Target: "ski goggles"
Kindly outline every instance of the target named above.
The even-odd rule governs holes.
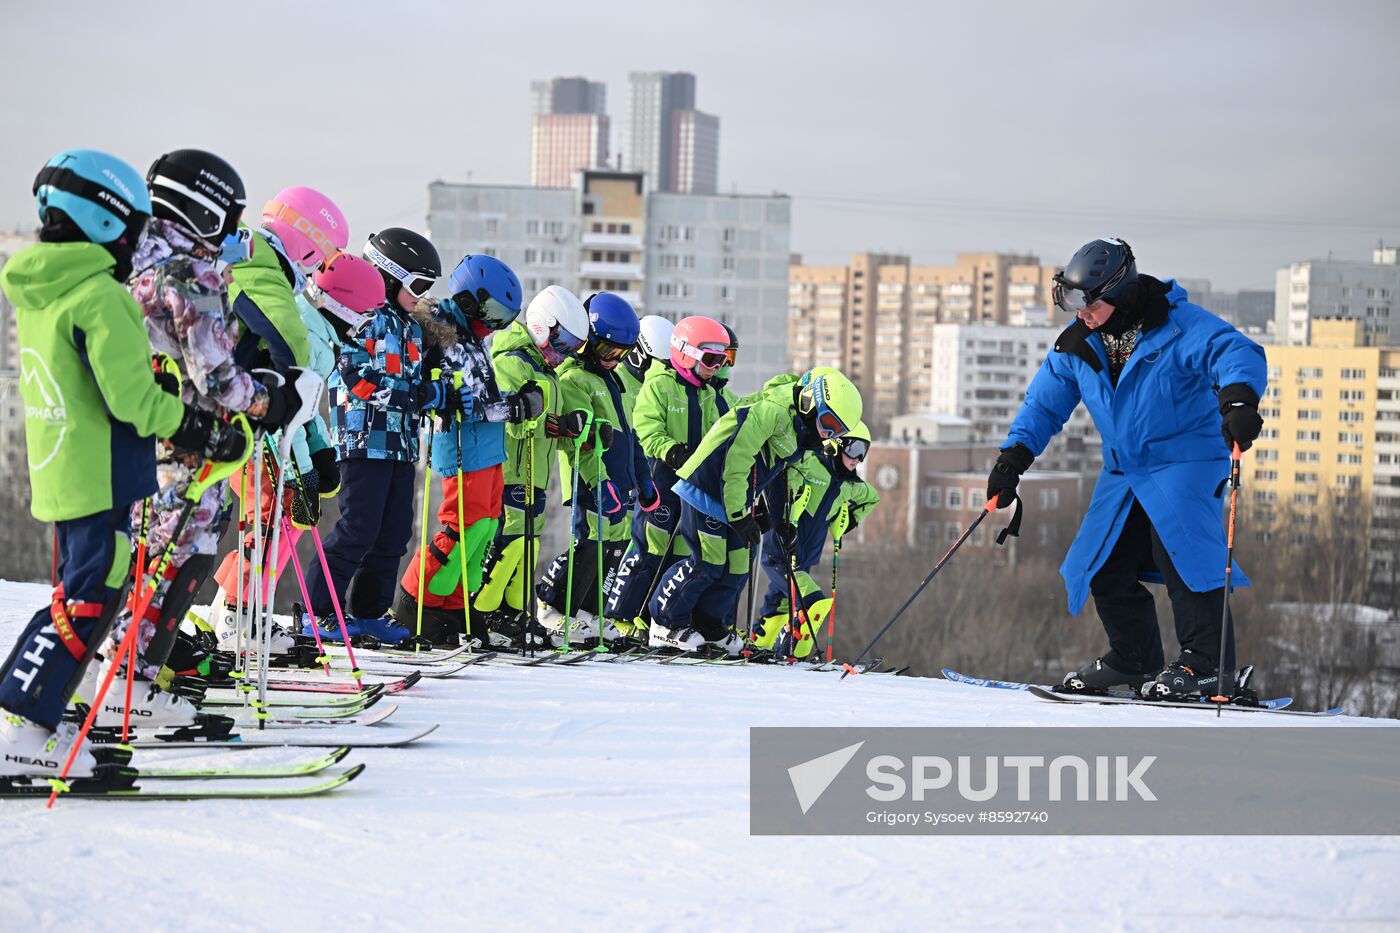
[[[330,261],[340,250],[331,237],[320,225],[305,217],[288,205],[272,200],[266,203],[263,208],[263,218],[282,221],[288,224],[291,228],[309,239],[321,255],[320,261]],[[308,257],[301,257],[304,262]]]
[[[735,365],[737,357],[737,347],[730,347],[726,349],[726,365],[731,366]]]
[[[397,280],[415,298],[423,298],[437,282],[437,276],[431,276],[409,270],[394,261],[373,246],[365,245],[364,256]]]
[[[574,335],[557,322],[551,329],[546,344],[540,348],[542,354],[551,367],[557,367],[565,359],[577,353],[584,343],[584,339]]]
[[[849,426],[833,411],[822,397],[824,386],[815,383],[802,391],[810,397],[812,404],[811,413],[819,437],[823,440],[830,440],[849,433]]]
[[[148,179],[148,184],[154,191],[158,187],[168,189],[183,196],[183,203],[170,203],[153,193],[153,204],[164,204],[180,216],[199,238],[212,243],[218,243],[235,229],[243,213],[245,205],[243,201],[229,199],[225,204],[206,192],[210,186],[196,174],[183,171],[167,164],[159,172]],[[201,184],[207,190],[201,191]]]
[[[1053,299],[1056,306],[1066,313],[1077,314],[1098,301],[1102,296],[1118,286],[1127,273],[1126,265],[1098,287],[1093,289],[1086,289],[1057,275],[1054,280]]]
[[[510,325],[519,315],[519,310],[512,310],[494,298],[489,296],[484,288],[475,295],[468,291],[460,292],[451,297],[469,320],[477,320],[492,331],[499,331]]]
[[[606,362],[618,362],[625,358],[633,347],[617,344],[602,338],[595,338],[590,341],[590,350],[599,361]]]
[[[858,461],[863,461],[869,452],[870,444],[867,440],[860,438],[852,438],[844,440],[841,444],[841,451],[843,455]]]
[[[216,267],[221,272],[230,265],[249,260],[253,256],[254,242],[253,233],[251,229],[245,227],[228,234],[220,244],[220,253],[216,260]]]
[[[370,315],[366,313],[357,312],[342,304],[328,293],[320,289],[314,282],[310,282],[306,290],[306,298],[316,309],[327,315],[343,322],[349,326],[352,331],[356,330],[368,320]]]
[[[677,348],[687,357],[708,368],[718,368],[724,366],[730,361],[729,350],[716,344],[704,344],[697,346],[682,341]]]

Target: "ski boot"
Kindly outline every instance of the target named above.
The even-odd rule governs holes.
[[[1120,687],[1136,692],[1152,679],[1152,675],[1125,673],[1110,667],[1101,656],[1083,669],[1066,674],[1060,686],[1056,688],[1059,692],[1100,694],[1106,693],[1113,688]]]
[[[1146,681],[1139,688],[1139,695],[1146,699],[1169,700],[1191,700],[1218,695],[1220,686],[1218,673],[1208,659],[1187,649],[1182,651],[1181,656],[1153,678]]]
[[[539,650],[550,641],[549,632],[536,622],[530,620],[526,611],[503,608],[473,618],[474,630],[479,623],[485,631],[487,649],[519,652]]]
[[[561,648],[571,645],[582,645],[590,639],[598,637],[597,617],[580,609],[568,622],[566,638],[566,620],[564,614],[548,604],[540,606],[539,625],[548,633],[551,647]]]
[[[390,614],[395,620],[403,620],[403,625],[423,639],[424,643],[436,648],[457,648],[461,643],[461,637],[465,625],[463,612],[460,608],[455,610],[426,606],[421,607],[421,633],[419,629],[419,605],[417,599],[410,593],[401,589],[399,599]]]
[[[201,631],[193,635],[181,630],[176,634],[176,640],[165,666],[173,676],[190,677],[221,681],[227,678],[235,666],[233,653],[218,650],[213,636]],[[162,689],[169,689],[172,683],[167,679],[162,685]]]
[[[238,642],[238,624],[237,607],[216,597],[209,610],[209,622],[218,641],[218,648],[233,652]],[[296,644],[295,637],[283,626],[274,619],[271,623],[269,657],[285,655],[293,651]],[[251,619],[250,606],[244,605],[244,618]],[[256,639],[256,633],[247,637]]]
[[[77,728],[63,723],[58,730],[52,730],[0,708],[0,781],[15,777],[58,777],[77,737]],[[69,777],[89,777],[95,775],[99,762],[85,742],[78,752],[69,771]]]
[[[698,649],[706,643],[705,637],[693,627],[686,626],[676,630],[671,630],[657,622],[653,621],[649,628],[648,645],[653,648],[674,648],[684,652],[692,652]]]
[[[721,650],[730,658],[739,657],[745,646],[744,638],[731,630],[721,638],[713,640],[707,640],[706,644]]]

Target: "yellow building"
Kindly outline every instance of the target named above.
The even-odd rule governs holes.
[[[1365,347],[1362,322],[1349,320],[1315,320],[1309,346],[1266,345],[1270,385],[1259,407],[1265,421],[1264,433],[1248,456],[1245,480],[1264,519],[1285,511],[1303,512],[1333,499],[1365,505],[1364,515],[1369,518],[1375,506],[1392,504],[1392,493],[1400,497],[1400,367],[1400,348]]]

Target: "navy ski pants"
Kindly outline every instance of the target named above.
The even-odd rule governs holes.
[[[376,618],[386,613],[395,597],[399,565],[408,548],[413,526],[415,479],[414,464],[398,460],[352,459],[339,462],[342,485],[336,500],[341,513],[335,527],[325,539],[324,548],[331,579],[327,581],[317,562],[308,571],[309,609],[319,619],[333,613],[329,587],[334,585],[336,596],[348,615],[363,618]]]

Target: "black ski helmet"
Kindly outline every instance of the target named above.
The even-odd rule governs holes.
[[[228,163],[217,155],[199,149],[181,149],[164,154],[152,163],[145,178],[151,197],[154,217],[179,223],[204,241],[217,245],[236,230],[246,204],[246,193],[242,179]]]
[[[1071,258],[1063,270],[1055,276],[1055,303],[1064,311],[1075,313],[1101,299],[1113,304],[1137,278],[1135,258],[1130,247],[1125,241],[1115,238],[1105,238],[1091,241],[1080,248]]]
[[[437,250],[427,238],[406,228],[392,227],[372,235],[364,248],[363,256],[378,268],[385,283],[387,298],[393,302],[398,287],[403,286],[416,298],[424,298],[442,274],[442,264]]]

